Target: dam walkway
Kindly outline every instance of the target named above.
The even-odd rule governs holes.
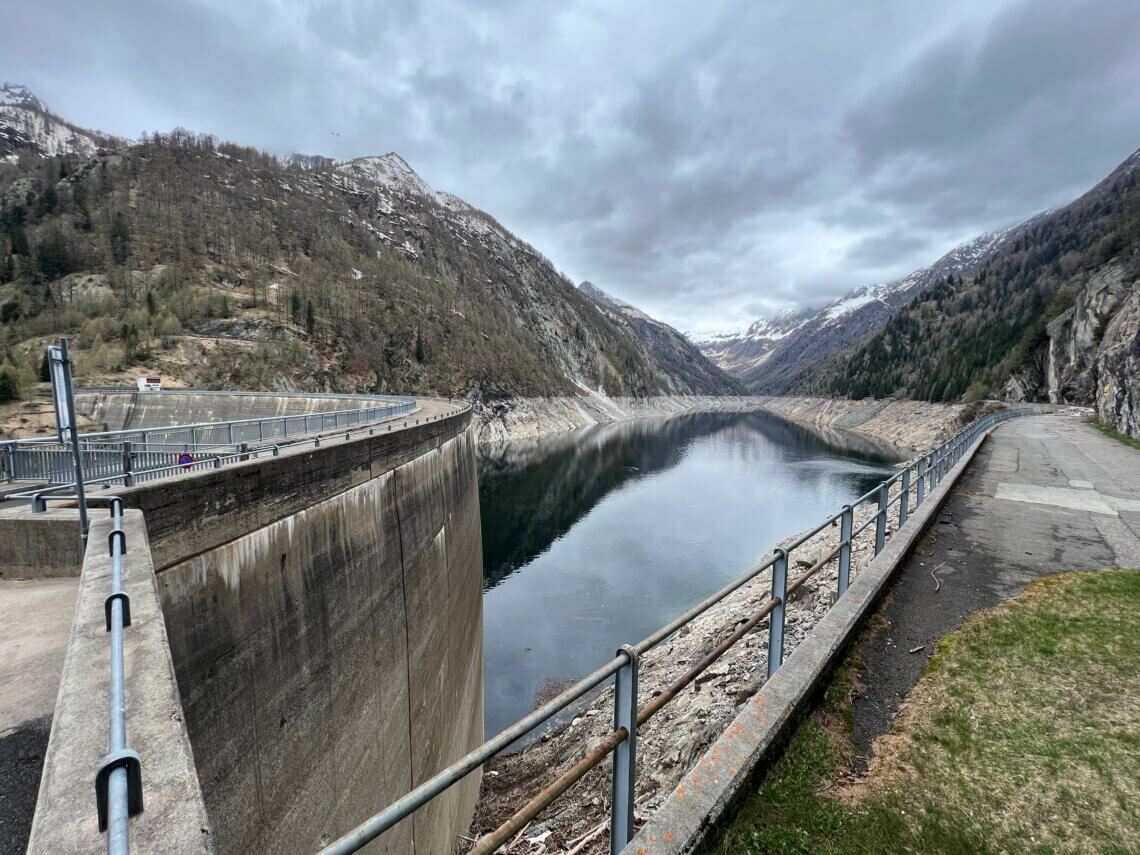
[[[969,614],[995,606],[1018,594],[1033,578],[1065,571],[1140,567],[1140,453],[1096,431],[1081,418],[1061,415],[1017,419],[997,429],[955,487],[919,549],[903,563],[882,613],[890,627],[866,641],[858,651],[867,669],[860,675],[865,687],[853,702],[855,766],[866,768],[874,738],[886,732],[902,701],[917,682],[939,640],[957,629]]]

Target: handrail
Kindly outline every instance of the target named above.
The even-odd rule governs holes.
[[[268,450],[286,448],[341,435],[350,436],[366,430],[373,431],[387,422],[389,432],[400,415],[413,413],[416,404],[415,398],[392,409],[345,410],[240,422],[209,423],[209,430],[225,430],[228,440],[175,443],[152,443],[149,435],[199,430],[200,425],[184,425],[144,429],[118,433],[144,436],[141,444],[127,441],[96,445],[89,442],[80,446],[85,465],[85,483],[130,485],[179,471],[194,471],[259,456]],[[0,463],[8,482],[28,480],[44,482],[63,489],[75,484],[70,472],[60,461],[71,450],[53,441],[36,439],[0,442]],[[433,422],[470,410],[470,403],[462,401],[454,404],[454,411],[416,418],[415,424]],[[241,429],[226,426],[263,424],[274,422],[282,429],[267,431],[259,427],[257,437],[243,437]],[[108,434],[87,434],[80,437],[103,439]],[[301,429],[290,431],[290,422],[295,420]],[[181,453],[190,453],[190,461],[180,460]],[[323,422],[313,431],[311,419]],[[10,498],[25,497],[21,493]]]
[[[123,471],[103,477],[85,479],[85,484],[95,486],[132,486],[141,481],[148,481],[172,475],[188,475],[209,469],[221,468],[227,465],[248,461],[266,455],[279,456],[281,452],[298,446],[311,444],[315,447],[320,447],[323,440],[343,437],[347,442],[353,435],[368,431],[370,435],[376,432],[378,424],[367,424],[348,430],[339,430],[299,437],[289,442],[244,447],[228,454],[212,454],[195,460],[188,464],[177,463],[146,469]],[[53,495],[58,490],[75,489],[74,480],[45,486],[39,486],[26,491],[10,493],[5,496],[5,500],[30,500],[33,513],[46,511],[45,498],[60,498]],[[455,411],[426,416],[415,420],[415,424],[428,424],[463,413],[470,409],[470,404],[457,405]]]
[[[839,559],[837,594],[840,598],[849,587],[851,554],[855,539],[872,525],[876,525],[875,556],[883,550],[891,506],[899,504],[897,531],[905,525],[909,511],[925,501],[940,479],[987,430],[1008,419],[1033,414],[1033,409],[1024,408],[988,414],[929,452],[909,461],[900,471],[784,548],[777,548],[774,553],[637,644],[622,648],[613,659],[504,731],[489,740],[320,851],[320,855],[340,855],[356,851],[443,792],[485,762],[615,675],[615,722],[626,721],[492,833],[478,840],[469,855],[490,855],[607,756],[616,751],[611,809],[611,829],[621,829],[621,834],[611,834],[611,855],[617,855],[632,836],[632,820],[635,731],[765,618],[769,618],[769,678],[783,660],[784,605],[804,583],[830,562]],[[672,685],[631,715],[622,707],[632,693],[632,704],[636,708],[636,675],[639,657],[767,569],[772,569],[772,594],[754,613]],[[834,523],[841,522],[840,542],[791,582],[787,583],[787,568],[791,552]],[[856,528],[854,524],[855,510],[871,502],[882,503]],[[634,686],[631,694],[622,690],[623,681]],[[892,500],[889,496],[891,486],[901,487]],[[913,506],[908,498],[915,493]]]
[[[240,419],[165,425],[152,427],[81,433],[79,437],[81,441],[89,442],[105,438],[121,439],[129,436],[225,429],[280,423],[287,425],[290,420],[301,420],[307,425],[310,420],[345,417],[346,423],[359,422],[361,413],[385,413],[396,415],[411,411],[415,404],[415,399],[410,397],[388,398],[377,398],[373,396],[354,396],[359,400],[383,400],[389,402],[378,406],[349,409],[326,410],[309,413],[288,414],[251,419]],[[48,437],[4,441],[5,446],[26,446],[58,444],[58,440]],[[162,393],[144,393],[155,395]],[[290,394],[282,397],[294,397]]]

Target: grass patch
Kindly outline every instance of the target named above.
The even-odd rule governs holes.
[[[1098,419],[1090,419],[1090,424],[1095,428],[1107,436],[1140,451],[1140,441],[1118,431],[1114,428],[1106,423]]]
[[[976,614],[941,643],[890,733],[879,741],[873,770],[858,783],[844,782],[850,721],[843,713],[859,670],[857,660],[848,660],[819,707],[798,729],[785,753],[725,827],[705,846],[705,853],[879,853],[1140,852],[1140,571],[1106,571],[1097,573],[1064,574],[1034,581],[1020,596],[992,610]]]

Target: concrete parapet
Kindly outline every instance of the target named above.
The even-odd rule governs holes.
[[[27,504],[0,510],[0,580],[79,577],[84,555],[77,513],[56,507],[46,513],[33,514]]]
[[[128,743],[141,757],[144,809],[130,821],[131,848],[143,852],[212,853],[209,825],[182,711],[142,515],[133,510],[124,517],[127,551],[123,559],[123,588],[131,600],[131,624],[124,632],[125,689]],[[98,831],[94,784],[96,770],[109,749],[110,634],[106,631],[104,602],[111,590],[111,562],[107,543],[112,523],[101,510],[93,515],[88,547],[84,558],[74,621],[63,669],[28,850],[33,855],[106,852],[106,836]]]
[[[745,705],[724,733],[714,742],[622,852],[626,855],[676,855],[693,852],[751,781],[775,761],[801,719],[819,695],[884,594],[893,577],[936,516],[939,509],[985,439],[984,435],[967,451],[957,465],[951,469],[868,566],[857,575],[847,592],[820,620],[780,668]]]

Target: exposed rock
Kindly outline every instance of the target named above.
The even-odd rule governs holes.
[[[522,398],[476,404],[476,414],[479,421],[479,443],[484,444],[536,437],[594,425],[641,418],[665,418],[690,412],[742,412],[766,410],[825,434],[831,440],[844,447],[861,436],[883,451],[908,453],[927,450],[961,429],[968,408],[964,405],[890,400],[855,401],[814,398],[742,396],[659,396],[644,398],[612,398],[594,393],[576,397]]]
[[[1094,367],[1097,384],[1095,406],[1098,417],[1130,437],[1140,439],[1140,294],[1133,283],[1133,291],[1119,308],[1105,329]]]
[[[1048,346],[1043,351],[1048,355],[1043,366],[1032,364],[1016,373],[1006,386],[1007,394],[1020,401],[1047,396],[1052,403],[1095,407],[1099,418],[1127,435],[1140,437],[1137,408],[1140,365],[1140,293],[1122,263],[1113,262],[1096,271],[1075,297],[1073,305],[1047,325]]]

